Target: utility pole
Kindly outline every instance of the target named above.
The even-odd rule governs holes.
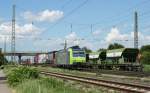
[[[12,15],[12,31],[11,44],[11,53],[12,51],[11,60],[13,62],[15,62],[15,11],[16,5],[13,5],[12,9],[13,7],[12,12],[13,10]]]
[[[93,34],[93,25],[91,23],[91,34]]]
[[[65,51],[67,48],[67,40],[65,40],[64,47]]]
[[[135,12],[134,17],[134,22],[135,20],[134,27],[134,48],[138,48],[138,14],[139,13]]]
[[[72,24],[70,25],[71,29],[71,34],[72,32]]]
[[[6,41],[7,37],[5,35],[4,40],[4,53],[6,53],[6,49],[7,45],[6,47]]]

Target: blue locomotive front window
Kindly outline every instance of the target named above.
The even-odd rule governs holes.
[[[85,53],[83,52],[74,52],[73,55],[73,57],[85,57]]]

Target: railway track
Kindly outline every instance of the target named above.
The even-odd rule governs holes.
[[[79,71],[88,72],[100,74],[106,74],[117,75],[121,76],[119,75],[126,76],[139,77],[149,77],[150,76],[150,72],[144,72],[140,71],[142,72],[130,71],[124,71],[110,70],[106,70],[94,69],[84,68],[80,68],[74,69],[76,68],[72,69],[74,68],[70,69],[67,70],[75,70]],[[33,66],[37,67],[39,65],[37,64],[35,65],[31,65],[29,66]],[[51,65],[43,65],[43,67],[48,67]],[[64,68],[62,69],[66,69],[68,68]],[[57,68],[56,66],[55,68]]]
[[[121,91],[128,93],[150,93],[150,86],[146,86],[138,85],[123,83],[111,81],[97,79],[85,77],[82,77],[73,75],[65,74],[50,72],[41,71],[40,73],[48,76],[51,76],[59,78],[64,79],[70,80],[77,81],[85,83],[94,85],[99,86],[100,86],[113,89]]]
[[[126,76],[139,77],[149,77],[150,76],[150,72],[146,72],[140,71],[142,72],[130,71],[125,71],[111,70],[107,70],[93,69],[80,68],[78,69],[72,69],[74,70],[83,71],[84,72],[88,72],[100,74],[105,74],[118,75]]]

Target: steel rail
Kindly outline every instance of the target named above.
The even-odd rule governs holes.
[[[95,85],[100,86],[101,86],[114,89],[122,91],[124,91],[132,93],[145,93],[150,91],[150,86],[135,85],[131,84],[117,82],[104,80],[97,79],[84,77],[77,76],[66,74],[57,73],[51,72],[42,71],[39,73],[46,75],[52,76],[65,79],[70,80],[77,81],[81,82]]]

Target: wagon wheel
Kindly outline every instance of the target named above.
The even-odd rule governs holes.
[[[118,66],[112,66],[112,70],[116,70],[116,71],[120,70],[120,67]]]

